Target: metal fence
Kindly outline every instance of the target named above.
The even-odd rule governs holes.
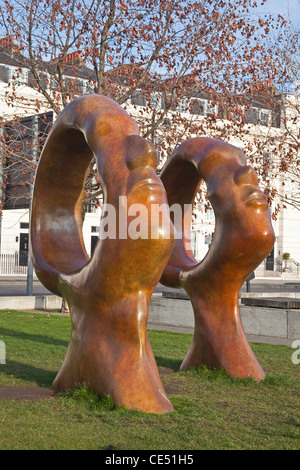
[[[293,259],[288,259],[290,260],[284,260],[283,263],[282,268],[283,272],[286,272],[295,274],[298,276],[300,273],[300,263]]]
[[[288,273],[299,276],[300,274],[300,263],[293,259],[285,260],[279,259],[275,259],[274,264],[275,262],[274,270],[280,273],[280,274],[284,273]]]
[[[17,252],[14,254],[0,254],[0,274],[4,275],[8,275],[12,274],[16,275],[21,274],[27,274],[27,270],[28,254],[25,252]]]

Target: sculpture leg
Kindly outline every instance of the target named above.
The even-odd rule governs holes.
[[[189,350],[181,366],[181,370],[186,370],[192,367],[206,364],[211,367],[226,370],[231,376],[240,378],[251,377],[258,381],[265,379],[265,374],[262,368],[258,362],[247,340],[241,321],[238,303],[238,289],[234,292],[218,288],[212,284],[204,282],[197,289],[188,282],[186,288],[190,296],[193,307],[195,319],[195,327],[193,340]]]
[[[77,294],[73,292],[70,307],[72,319],[72,336],[64,363],[53,383],[54,390],[59,391],[70,389],[79,384],[87,384],[97,393],[101,396],[110,395],[117,405],[122,405],[129,409],[134,409],[145,412],[164,413],[172,411],[173,407],[166,397],[149,341],[146,328],[149,299],[144,294],[122,299],[112,304],[106,304],[91,298],[82,310]]]

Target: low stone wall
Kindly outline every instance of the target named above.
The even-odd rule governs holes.
[[[300,309],[284,309],[267,307],[247,306],[242,305],[240,308],[240,312],[243,325],[246,334],[251,335],[258,335],[282,338],[291,339],[300,339]]]
[[[299,298],[300,300],[300,292],[281,292],[283,293],[275,292],[270,292],[266,293],[262,292],[250,292],[248,293],[244,292],[246,293],[241,293],[239,297],[242,299],[247,298],[267,298],[265,297],[272,298],[276,298],[280,295],[285,298]]]
[[[4,297],[0,297],[0,310],[6,309],[15,310],[39,310],[56,309],[61,308],[62,304],[62,298],[58,296],[52,295],[47,296],[18,296]]]
[[[240,313],[245,333],[249,335],[267,336],[290,339],[300,339],[300,309],[291,309],[264,307],[240,305]],[[149,322],[157,325],[193,328],[194,322],[193,310],[190,301],[185,299],[163,297],[159,294],[155,294],[151,297],[149,312]]]
[[[148,323],[152,323],[157,325],[176,326],[174,327],[193,328],[194,326],[194,316],[192,306],[189,300],[174,298],[163,297],[161,294],[153,294],[150,301]]]
[[[269,307],[240,305],[240,313],[245,332],[249,335],[265,336],[290,339],[300,339],[300,309],[273,308]],[[191,329],[194,327],[194,317],[191,303],[188,299],[175,297],[174,298],[164,297],[160,294],[153,294],[150,303],[148,324],[160,325],[163,327],[177,327]],[[4,309],[19,310],[38,310],[57,309],[61,308],[62,302],[62,298],[52,295],[48,296],[0,297],[0,310]]]

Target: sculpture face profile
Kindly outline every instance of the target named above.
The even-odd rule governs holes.
[[[159,280],[166,285],[185,288],[191,299],[195,314],[195,333],[192,345],[182,365],[182,369],[205,363],[212,366],[225,368],[233,376],[251,376],[260,381],[264,375],[244,335],[238,312],[238,293],[242,283],[271,250],[274,239],[267,202],[257,186],[257,179],[252,169],[246,166],[243,154],[236,148],[217,140],[202,138],[191,139],[180,145],[167,162],[159,179],[156,173],[156,153],[151,143],[139,136],[137,124],[122,108],[109,98],[98,95],[86,95],[71,102],[57,119],[48,137],[38,165],[33,196],[31,222],[31,251],[36,272],[42,283],[52,292],[63,297],[68,302],[72,321],[72,334],[64,362],[52,385],[56,391],[69,389],[80,383],[86,383],[101,396],[110,395],[118,406],[161,414],[174,410],[165,394],[147,335],[147,319],[150,298]],[[167,210],[161,210],[161,225],[153,226],[145,214],[140,216],[147,236],[133,237],[128,236],[133,207],[143,206],[149,214],[154,205],[191,204],[202,178],[206,181],[210,200],[216,213],[216,228],[213,245],[204,260],[199,263],[194,259],[185,238],[175,239],[175,230]],[[82,233],[81,206],[86,174],[94,154],[96,158],[98,172],[106,202],[114,209],[116,236],[100,239],[90,260],[85,250]],[[119,203],[125,199],[127,204],[125,208]],[[126,226],[121,224],[125,213]]]

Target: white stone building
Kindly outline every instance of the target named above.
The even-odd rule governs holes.
[[[0,251],[1,255],[0,274],[24,274],[26,269],[29,235],[29,208],[18,208],[3,209],[0,219],[0,237]],[[13,106],[7,105],[7,95],[11,93],[11,89],[6,82],[0,81],[0,116],[4,121],[8,121],[17,115],[21,118],[33,115],[37,112],[35,101],[42,98],[34,89],[23,84],[16,87],[16,95]],[[88,254],[90,254],[98,234],[99,230],[101,210],[99,209],[91,208],[91,212],[86,213],[83,228],[83,232],[86,249]],[[47,112],[50,109],[46,106],[39,109],[39,113]]]
[[[286,264],[290,277],[300,277],[300,269],[298,265],[300,261],[300,246],[299,242],[300,224],[300,211],[291,205],[287,205],[287,207],[279,212],[277,219],[273,222],[276,238],[274,249],[266,261],[256,270],[256,276],[281,276]],[[14,267],[8,269],[3,263],[4,257],[16,257],[21,252],[28,250],[29,209],[21,208],[3,210],[1,218],[1,248],[2,263],[0,263],[0,273],[24,273],[23,265],[27,263],[19,258],[13,263]],[[41,95],[33,88],[26,85],[28,78],[26,71],[18,76],[18,80],[15,84],[15,97],[13,101],[13,106],[8,104],[7,98],[12,89],[7,84],[8,79],[12,80],[14,68],[17,66],[12,63],[2,63],[0,55],[0,115],[5,122],[15,116],[23,117],[36,114],[36,99],[41,99]],[[205,212],[199,206],[196,210],[197,216],[193,224],[191,237],[192,245],[196,258],[200,260],[205,256],[209,248],[214,230],[214,215],[212,210]],[[253,121],[250,125],[250,132],[244,140],[230,139],[230,143],[244,149],[247,143],[256,135],[261,135],[265,132],[281,133],[280,128],[269,128],[268,124],[271,118],[271,111],[260,107],[253,110]],[[90,212],[86,213],[83,225],[83,234],[87,253],[90,255],[98,238],[99,232],[101,209],[91,208]],[[128,113],[141,118],[140,108],[144,105],[135,98],[125,104]],[[197,98],[201,107],[203,117],[208,112],[210,106],[208,100]],[[291,194],[297,186],[294,182],[284,188]],[[283,253],[290,253],[291,260],[286,263],[281,260]],[[188,114],[188,107],[186,103],[180,103],[180,111]],[[39,113],[49,111],[47,105],[43,108],[39,109]],[[160,106],[160,98],[156,93],[157,106]],[[290,100],[299,100],[298,96],[293,96]],[[294,124],[299,130],[299,122]],[[285,105],[289,110],[289,102]],[[84,92],[85,83],[82,79]],[[287,116],[291,116],[288,111]]]

